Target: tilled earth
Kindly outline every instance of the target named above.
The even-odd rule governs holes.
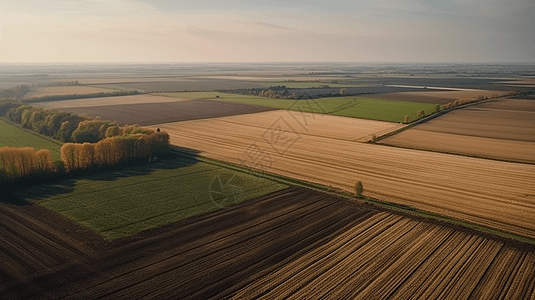
[[[381,210],[374,207],[302,188],[293,187],[210,213],[141,233],[128,238],[110,242],[58,215],[36,205],[0,204],[0,293],[3,299],[92,299],[96,298],[119,299],[190,299],[225,298],[248,299],[257,298],[274,299],[287,298],[316,299],[322,297],[334,299],[347,298],[407,298],[430,299],[444,298],[467,299],[527,299],[535,297],[535,247],[470,231],[462,228]]]

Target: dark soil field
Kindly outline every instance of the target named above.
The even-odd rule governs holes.
[[[178,91],[208,91],[228,89],[238,89],[257,88],[262,87],[262,84],[258,82],[238,80],[201,78],[186,78],[182,80],[165,81],[137,82],[111,83],[103,85],[97,85],[102,87],[126,90],[141,90],[145,92],[155,92]]]
[[[35,205],[0,203],[0,257],[0,293],[3,299],[96,299],[210,299],[293,298],[308,299],[348,297],[406,299],[412,297],[422,299],[532,299],[535,295],[535,247],[480,234],[452,226],[383,211],[366,205],[301,188],[290,188],[203,215],[140,233],[135,236],[107,243],[94,234],[60,216]]]
[[[102,119],[116,121],[121,125],[130,124],[137,124],[142,126],[181,121],[219,117],[244,114],[273,110],[275,109],[260,106],[237,103],[232,103],[220,101],[202,100],[198,100],[162,103],[147,103],[124,105],[116,105],[70,108],[58,108],[58,110],[80,114],[86,114],[93,117],[100,116]]]

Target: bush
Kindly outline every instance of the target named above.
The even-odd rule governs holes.
[[[361,198],[363,191],[363,186],[361,181],[358,181],[356,184],[355,189],[357,197]]]
[[[404,119],[404,123],[409,123],[409,115],[406,115]]]

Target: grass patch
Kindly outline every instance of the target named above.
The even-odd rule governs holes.
[[[277,99],[261,97],[240,95],[225,97],[221,97],[216,100],[237,102],[247,104],[252,104],[281,109],[300,110],[306,112],[324,113],[341,116],[352,117],[392,122],[404,122],[405,115],[409,115],[409,122],[417,120],[417,111],[423,111],[428,115],[435,110],[436,104],[423,103],[380,99],[360,97],[341,97],[323,98],[311,100],[302,100],[296,104],[297,100],[285,99]]]
[[[11,147],[32,147],[37,150],[42,149],[49,149],[51,152],[54,160],[60,160],[60,149],[63,143],[40,135],[32,131],[24,129],[5,120],[0,118],[0,147],[8,146]]]
[[[271,180],[210,164],[190,158],[182,158],[169,161],[163,161],[159,163],[129,168],[119,171],[88,176],[82,179],[58,181],[51,185],[37,186],[18,192],[19,196],[34,200],[37,204],[61,214],[84,226],[88,227],[110,240],[126,237],[144,230],[175,222],[194,216],[199,215],[283,189],[289,186]]]

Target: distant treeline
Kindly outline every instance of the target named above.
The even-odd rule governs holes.
[[[64,144],[61,150],[61,161],[54,162],[49,150],[41,150],[37,151],[32,148],[18,148],[6,147],[0,148],[0,186],[18,179],[29,177],[53,177],[61,173],[104,166],[110,166],[134,160],[147,160],[167,154],[169,143],[169,135],[165,132],[156,131],[135,125],[121,127],[115,122],[96,119],[92,120],[75,114],[68,113],[34,107],[15,101],[1,101],[0,106],[0,115],[27,128],[48,136],[67,142],[75,142]]]
[[[113,92],[105,93],[103,92],[87,94],[80,94],[58,95],[52,95],[48,96],[36,97],[29,99],[23,100],[23,102],[28,103],[46,102],[55,101],[69,100],[80,99],[93,98],[112,97],[121,96],[136,95],[141,93],[137,91],[115,91]]]
[[[93,120],[88,117],[80,116],[76,114],[64,112],[60,112],[52,109],[47,109],[31,106],[18,101],[6,100],[8,101],[0,101],[0,115],[15,123],[19,124],[23,127],[64,142],[74,142],[79,143],[88,142],[95,143],[105,138],[122,135],[123,130],[119,128],[119,124],[111,121],[101,120],[98,117]],[[133,134],[142,133],[146,133],[146,130],[138,126]]]
[[[14,99],[18,99],[22,98],[31,91],[30,86],[26,85],[22,85],[8,89],[2,90],[0,92],[0,98]]]

